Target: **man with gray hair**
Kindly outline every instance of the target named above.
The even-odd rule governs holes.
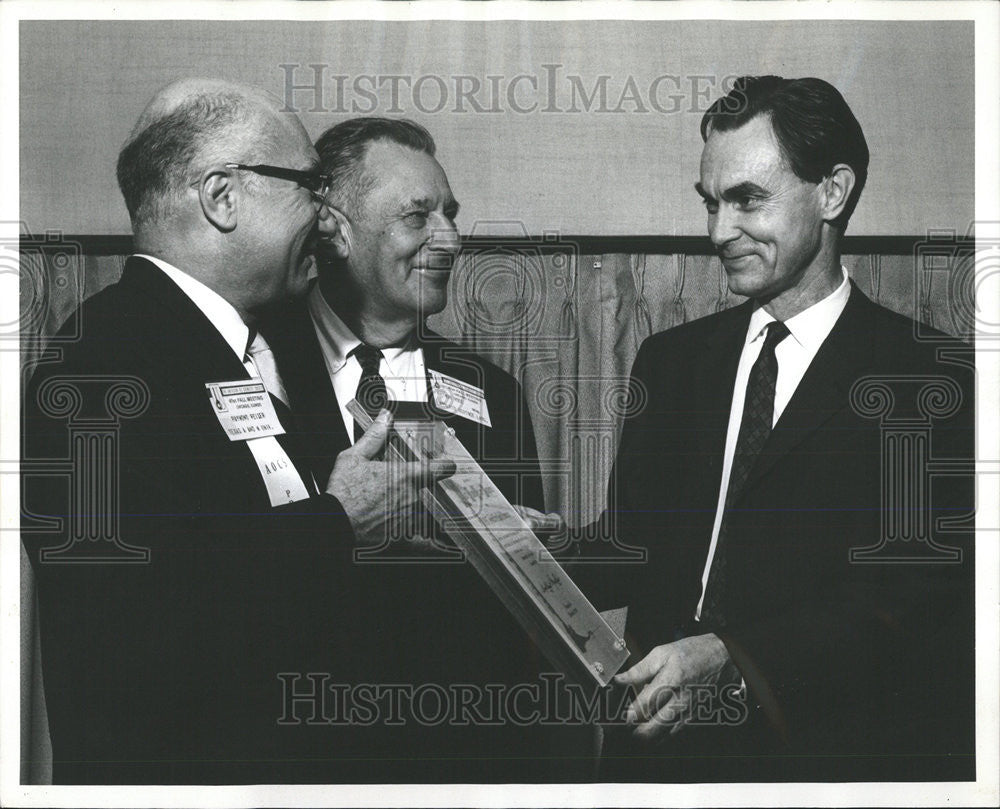
[[[117,509],[120,542],[147,554],[146,564],[46,564],[52,536],[24,535],[38,582],[42,656],[56,783],[224,783],[330,781],[352,779],[356,737],[351,727],[288,722],[284,677],[322,671],[343,682],[356,682],[378,651],[350,556],[356,545],[380,542],[388,505],[408,509],[418,486],[450,472],[443,464],[389,466],[372,459],[382,450],[391,418],[386,412],[354,446],[339,454],[329,475],[314,480],[295,435],[294,408],[258,324],[266,309],[305,291],[328,184],[308,137],[295,115],[279,113],[280,101],[259,90],[216,80],[184,80],[162,90],[147,107],[118,157],[118,179],[133,225],[136,255],[128,259],[120,281],[90,298],[61,330],[81,337],[66,344],[61,360],[39,367],[25,393],[26,456],[49,459],[65,455],[65,410],[52,405],[58,386],[75,386],[86,409],[92,383],[127,381],[143,404],[120,422],[117,445],[121,473],[118,491],[89,493],[91,509]],[[29,479],[26,500],[32,515],[67,515],[65,487]]]
[[[510,503],[544,510],[541,474],[528,404],[516,379],[493,363],[429,330],[425,319],[445,309],[451,275],[461,247],[456,222],[459,208],[429,131],[412,120],[371,116],[347,119],[328,128],[315,143],[323,171],[330,175],[329,215],[319,223],[318,279],[304,298],[296,301],[263,329],[276,353],[310,441],[312,471],[322,479],[339,452],[352,445],[358,434],[346,405],[355,398],[373,414],[384,404],[447,423]],[[387,543],[381,556],[372,555],[377,583],[384,595],[382,629],[396,650],[399,668],[388,676],[414,686],[463,684],[486,694],[486,685],[501,687],[505,696],[540,690],[541,653],[469,563],[451,548],[452,564],[401,564],[399,548]],[[590,776],[586,763],[588,728],[542,728],[538,722],[420,724],[412,718],[384,740],[383,754],[395,758],[397,770],[415,780],[494,781],[576,780]],[[421,558],[406,557],[406,562],[445,561],[450,542],[423,511],[398,533],[427,536]],[[434,750],[434,761],[426,760],[425,750]]]

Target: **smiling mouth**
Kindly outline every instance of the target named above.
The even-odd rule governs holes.
[[[450,257],[441,257],[421,265],[415,266],[412,270],[432,277],[449,276],[453,268],[454,260]]]

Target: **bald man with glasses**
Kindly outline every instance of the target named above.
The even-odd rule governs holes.
[[[118,157],[118,180],[132,220],[136,254],[127,260],[121,281],[89,298],[61,329],[62,358],[39,367],[25,392],[25,457],[58,459],[67,453],[66,402],[76,401],[89,414],[116,407],[113,386],[124,386],[134,399],[118,422],[115,451],[121,469],[116,489],[87,492],[83,502],[68,500],[65,481],[25,479],[26,504],[31,515],[60,518],[64,536],[24,533],[38,584],[41,651],[56,783],[292,783],[355,780],[360,737],[352,725],[319,726],[286,716],[284,677],[321,671],[343,682],[357,682],[378,649],[366,602],[353,574],[352,551],[383,537],[387,494],[404,509],[416,498],[417,486],[450,471],[442,465],[389,465],[371,460],[383,449],[390,418],[384,413],[359,442],[338,456],[328,477],[314,479],[294,430],[294,408],[258,324],[266,309],[306,291],[328,180],[297,117],[279,112],[281,102],[254,88],[211,80],[185,80],[161,90],[146,109]],[[106,518],[118,525],[118,549],[137,564],[91,559],[53,553],[74,523]],[[89,479],[80,474],[72,485],[86,488]]]

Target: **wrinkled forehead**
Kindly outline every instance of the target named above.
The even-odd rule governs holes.
[[[417,182],[421,180],[433,180],[447,184],[445,173],[435,157],[423,151],[406,146],[387,139],[370,142],[364,156],[363,166],[366,171],[381,177],[396,177],[409,182]]]
[[[453,196],[445,172],[433,155],[389,141],[376,141],[369,146],[364,158],[363,169],[369,183],[375,188],[384,189],[380,195],[382,204],[406,204],[417,199],[434,204],[452,202]]]

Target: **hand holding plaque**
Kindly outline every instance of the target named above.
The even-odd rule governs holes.
[[[448,461],[424,460],[418,463],[397,457],[390,462],[396,465],[390,469],[389,462],[380,460],[389,437],[393,416],[385,410],[374,420],[368,419],[369,426],[365,433],[355,444],[338,455],[325,490],[336,497],[343,507],[350,521],[359,545],[372,547],[384,541],[386,515],[408,509],[412,502],[417,502],[420,490],[440,478],[452,474],[455,466]],[[413,544],[426,550],[434,549],[433,542],[422,537],[413,537]],[[387,496],[393,502],[386,502]]]
[[[392,426],[387,451],[406,461],[450,461],[457,467],[453,476],[431,482],[421,493],[427,509],[460,549],[464,551],[475,568],[551,661],[570,678],[585,683],[606,686],[629,656],[624,640],[624,609],[607,614],[599,613],[554,558],[444,422],[397,420]],[[347,406],[357,422],[366,428],[372,419],[354,401]]]

